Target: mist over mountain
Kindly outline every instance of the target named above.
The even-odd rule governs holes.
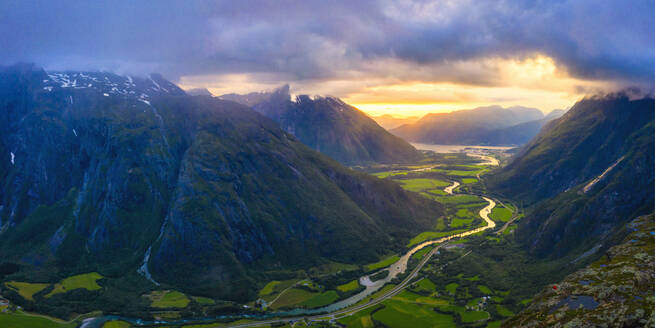
[[[521,201],[531,209],[517,233],[534,253],[551,256],[560,256],[572,251],[597,250],[608,245],[614,233],[630,220],[655,210],[655,176],[652,169],[655,165],[655,100],[648,98],[633,100],[622,94],[590,97],[577,103],[562,117],[547,124],[537,137],[527,144],[513,160],[490,180],[492,188]]]
[[[401,118],[388,114],[378,116],[371,116],[371,118],[375,120],[379,125],[388,130],[396,128],[402,125],[414,123],[421,118],[416,116],[404,117]]]
[[[389,131],[394,134],[412,142],[436,144],[496,145],[515,145],[524,143],[537,133],[539,128],[543,125],[544,116],[542,112],[535,108],[517,107],[504,108],[500,106],[489,106],[468,110],[461,110],[448,113],[435,113],[426,115],[415,123],[403,125]],[[519,124],[531,122],[527,127]]]
[[[278,127],[276,123],[243,105],[210,97],[193,97],[159,76],[136,78],[96,72],[47,72],[33,65],[0,68],[0,225],[0,256],[3,262],[18,263],[22,279],[50,281],[75,274],[95,271],[124,281],[124,285],[107,287],[111,292],[97,296],[107,308],[138,304],[141,295],[156,284],[229,300],[250,300],[255,296],[256,280],[273,272],[287,272],[332,261],[347,263],[369,263],[396,247],[401,247],[415,234],[430,227],[435,217],[443,214],[440,204],[403,190],[394,183],[350,170],[314,151]]]
[[[542,127],[551,121],[562,116],[566,112],[563,110],[553,110],[543,118],[538,120],[530,121],[503,128],[501,128],[482,133],[475,139],[472,140],[477,142],[473,144],[493,145],[522,145],[527,143],[538,134]]]
[[[231,94],[220,96],[221,99],[230,100],[250,106],[257,111],[277,122],[284,130],[292,134],[305,144],[347,165],[370,163],[406,163],[417,160],[422,156],[415,148],[405,141],[391,134],[381,127],[372,119],[356,108],[347,104],[338,98],[330,97],[310,97],[306,95],[298,95],[295,100],[291,100],[289,86],[286,85],[270,93],[260,92],[243,95]]]
[[[208,89],[204,88],[193,88],[195,89],[190,89],[185,91],[188,95],[195,96],[213,96],[213,95]]]

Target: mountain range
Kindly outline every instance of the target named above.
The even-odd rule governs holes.
[[[381,127],[372,119],[356,108],[347,104],[338,98],[301,95],[292,100],[289,91],[290,86],[286,85],[269,93],[259,92],[244,95],[230,94],[220,96],[221,99],[234,101],[251,107],[262,114],[274,120],[286,131],[292,134],[305,144],[331,157],[344,164],[349,165],[372,163],[406,163],[416,161],[421,158],[421,154],[415,148],[405,141],[391,134]]]
[[[426,115],[414,123],[403,125],[389,131],[411,142],[437,144],[491,145],[495,146],[504,145],[520,145],[526,143],[539,132],[540,128],[549,121],[562,115],[563,110],[554,110],[545,117],[539,109],[523,107],[515,107],[505,108],[498,106],[490,106],[467,110],[463,110],[446,113],[435,113]]]
[[[207,96],[191,96],[159,75],[141,78],[97,72],[47,72],[30,64],[0,68],[0,245],[1,261],[20,265],[19,276],[32,281],[54,281],[74,274],[97,271],[104,276],[119,278],[141,273],[140,287],[157,284],[198,294],[233,300],[251,300],[263,277],[272,272],[278,275],[328,262],[369,263],[392,249],[404,246],[416,233],[428,229],[443,212],[439,204],[403,190],[394,183],[351,170],[308,147],[267,118],[244,105]],[[328,103],[345,110],[349,107],[333,99],[319,99],[312,104]]]
[[[533,252],[542,256],[561,256],[573,251],[593,253],[610,246],[616,231],[622,228],[626,222],[655,210],[655,156],[655,100],[648,98],[633,100],[622,94],[590,97],[577,103],[562,117],[547,124],[537,136],[519,152],[509,164],[490,178],[489,185],[493,189],[522,202],[529,209],[529,213],[519,227],[517,235]]]
[[[371,118],[375,120],[379,125],[388,130],[390,130],[406,124],[410,124],[414,123],[421,118],[416,116],[404,117],[396,117],[392,115],[388,114],[378,116],[371,116]]]

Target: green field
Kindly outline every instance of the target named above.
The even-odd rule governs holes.
[[[472,213],[466,208],[461,208],[463,209],[458,209],[456,213],[456,216],[460,217],[464,217],[464,218],[473,216],[472,215]]]
[[[459,285],[460,284],[455,283],[451,283],[447,285],[446,284],[445,288],[450,294],[454,295],[456,294],[456,290]]]
[[[122,321],[108,321],[101,327],[104,328],[128,328],[132,327],[128,322]]]
[[[485,204],[486,202],[481,198],[477,196],[471,195],[456,195],[452,196],[441,196],[443,197],[436,196],[432,198],[443,204],[455,205],[460,204],[469,204],[473,203],[478,204]]]
[[[452,231],[440,232],[430,231],[421,233],[415,237],[411,239],[407,246],[407,247],[411,247],[425,241],[430,240],[436,239],[447,236],[459,233],[466,231],[466,229],[462,229],[458,230],[454,230]]]
[[[420,292],[421,291],[432,292],[436,291],[436,285],[430,280],[426,278],[423,278],[418,283],[417,281],[415,290]]]
[[[268,305],[273,309],[276,309],[290,307],[298,305],[303,303],[311,299],[319,293],[313,293],[303,289],[296,288],[292,288],[287,290],[279,296],[275,302]]]
[[[69,277],[65,279],[54,285],[54,289],[49,293],[45,297],[47,298],[60,293],[65,293],[72,290],[77,289],[86,289],[91,291],[103,288],[97,284],[97,280],[103,279],[103,276],[96,272],[91,273],[83,274]]]
[[[467,311],[463,312],[460,312],[460,315],[463,323],[469,323],[487,319],[490,317],[489,313],[488,313],[484,311]]]
[[[483,294],[489,295],[493,294],[492,290],[488,288],[489,287],[483,285],[479,285],[478,288]]]
[[[166,291],[154,291],[147,296],[151,301],[151,307],[156,308],[183,308],[187,307],[190,301],[183,293],[176,291],[164,290]]]
[[[466,227],[472,224],[475,219],[471,218],[469,219],[455,218],[451,220],[450,226],[454,228]]]
[[[286,289],[294,285],[300,281],[297,279],[289,279],[291,280],[277,281],[272,281],[266,284],[259,292],[259,296],[268,302],[270,302],[277,297],[277,295]]]
[[[278,281],[272,281],[268,283],[259,291],[259,296],[265,296],[271,294],[275,291],[275,287],[277,287],[282,282]]]
[[[415,179],[397,180],[401,185],[405,189],[411,191],[417,192],[445,187],[451,184],[449,182],[435,179],[419,178]]]
[[[449,315],[435,312],[431,306],[416,304],[392,300],[382,302],[384,308],[376,312],[372,315],[373,319],[389,327],[408,327],[408,324],[415,328],[428,327],[455,327],[454,319]]]
[[[386,178],[390,176],[406,175],[408,173],[404,171],[384,171],[386,172],[381,172],[373,173],[371,174],[379,178]]]
[[[204,297],[194,297],[196,296],[192,297],[198,304],[205,305],[211,305],[215,304],[215,301],[212,299]]]
[[[462,183],[465,184],[469,184],[476,183],[479,181],[475,178],[462,178]]]
[[[393,255],[393,256],[387,258],[376,263],[370,264],[367,267],[367,271],[374,271],[378,269],[387,267],[396,262],[400,259],[397,255]]]
[[[504,317],[509,317],[514,316],[514,313],[510,310],[503,306],[504,305],[497,304],[496,307],[498,314]]]
[[[480,280],[479,275],[474,275],[476,276],[464,278],[465,280],[472,281],[478,281]]]
[[[500,328],[501,326],[502,321],[500,320],[497,321],[489,322],[488,323],[486,327],[487,328]]]
[[[433,247],[429,246],[426,246],[413,254],[411,258],[414,259],[420,259],[431,250],[432,250]]]
[[[496,206],[496,207],[492,209],[492,211],[490,215],[490,218],[495,221],[507,222],[508,221],[512,218],[512,211],[506,207],[502,207]]]
[[[340,285],[336,287],[337,289],[338,290],[342,292],[348,292],[354,290],[355,290],[359,287],[359,283],[357,279],[356,279],[344,284]]]
[[[448,301],[446,300],[434,298],[426,296],[422,296],[418,294],[405,290],[402,291],[402,292],[392,297],[393,300],[405,302],[422,304],[435,305],[447,305]]]
[[[5,328],[74,328],[78,325],[75,323],[64,323],[50,319],[44,316],[34,316],[22,313],[0,313],[0,327]]]
[[[455,228],[467,227],[471,226],[475,222],[479,222],[479,216],[477,208],[474,209],[471,207],[463,205],[457,205],[457,211],[455,215],[456,217],[452,218],[450,223],[450,227]]]
[[[463,323],[471,323],[479,321],[488,319],[490,316],[488,312],[482,311],[467,311],[465,307],[460,306],[449,305],[439,307],[442,311],[453,312],[458,313]]]
[[[344,325],[349,328],[373,328],[374,324],[371,317],[371,313],[382,306],[378,305],[355,313],[337,320],[340,323]]]
[[[474,307],[478,305],[481,299],[482,298],[474,298],[469,300],[466,305],[468,307]]]
[[[316,295],[301,304],[309,308],[315,308],[325,306],[330,304],[336,301],[339,297],[336,291],[332,290]]]
[[[328,262],[330,263],[323,264],[319,266],[309,269],[310,275],[325,275],[339,272],[340,271],[351,271],[358,270],[359,266],[355,264],[348,264],[336,262]]]
[[[432,189],[434,190],[429,190],[424,193],[421,193],[425,195],[423,196],[431,197],[434,195],[441,196],[445,196],[450,195],[441,189]]]
[[[436,168],[431,170],[431,172],[435,172],[442,173],[449,176],[466,177],[475,177],[479,174],[487,173],[488,169],[484,168],[476,170],[452,170],[440,169]]]
[[[49,286],[49,284],[39,283],[34,283],[20,282],[13,281],[5,283],[7,287],[16,291],[17,291],[20,296],[27,300],[33,300],[33,295],[39,292]]]

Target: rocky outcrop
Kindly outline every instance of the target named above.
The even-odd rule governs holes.
[[[561,283],[547,286],[544,291],[537,295],[529,306],[516,316],[502,325],[506,327],[655,327],[655,263],[655,215],[641,217],[628,224],[626,229],[629,234],[620,245],[611,248],[601,259],[582,269],[566,277]]]

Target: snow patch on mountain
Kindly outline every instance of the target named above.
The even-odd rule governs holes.
[[[139,98],[151,97],[155,95],[170,94],[175,94],[179,95],[184,94],[184,91],[174,84],[167,81],[156,75],[150,76],[146,78],[139,78],[128,76],[121,76],[105,72],[47,72],[49,79],[43,79],[43,89],[49,92],[58,88],[67,89],[88,89],[100,91],[104,96],[114,95],[115,96],[132,97],[139,94]]]

